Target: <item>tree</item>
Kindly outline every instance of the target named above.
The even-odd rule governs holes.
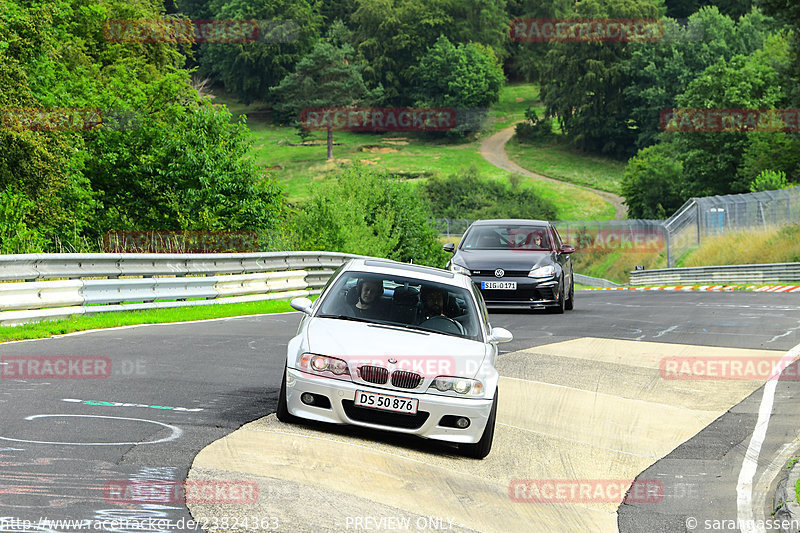
[[[800,141],[795,136],[782,132],[766,132],[762,133],[751,133],[749,137],[749,143],[743,152],[741,165],[738,170],[738,183],[748,183],[763,171],[770,170],[782,172],[788,176],[791,181],[800,182]]]
[[[747,55],[762,47],[765,39],[769,32],[772,21],[756,10],[736,22],[718,11],[716,7],[708,7],[694,13],[683,27],[671,18],[663,18],[664,38],[656,42],[631,44],[631,58],[625,61],[623,70],[631,82],[622,90],[630,116],[636,129],[636,147],[642,148],[655,143],[660,132],[659,117],[662,111],[675,107],[675,97],[685,91],[690,82],[721,58],[727,60],[737,54]]]
[[[309,202],[302,207],[295,217],[296,242],[301,249],[335,251],[381,257],[401,261],[443,267],[447,257],[441,246],[438,233],[428,222],[431,215],[427,205],[410,183],[393,180],[384,171],[374,170],[358,164],[345,169],[316,189]]]
[[[784,74],[787,81],[787,90],[790,101],[792,105],[800,107],[800,3],[793,0],[760,0],[760,4],[765,13],[772,16],[779,21],[783,21],[786,27],[792,30],[791,50],[792,58],[787,64],[787,68]]]
[[[354,51],[349,44],[337,46],[327,41],[320,41],[314,47],[311,52],[298,63],[294,73],[288,75],[276,86],[270,90],[278,101],[276,108],[286,116],[298,117],[302,109],[313,108],[334,108],[351,107],[362,102],[376,100],[382,92],[380,87],[374,91],[369,91],[362,78],[363,65],[353,61]],[[327,128],[327,160],[333,159],[333,125],[330,121]]]
[[[294,69],[296,63],[310,51],[319,37],[322,19],[317,10],[317,3],[309,0],[230,0],[218,8],[213,18],[226,19],[249,19],[290,24],[293,30],[285,39],[260,39],[254,42],[234,43],[207,43],[200,46],[198,54],[201,74],[223,83],[226,90],[236,94],[245,105],[258,100],[268,100],[270,95],[269,88],[277,84]]]
[[[208,100],[200,100],[191,104],[164,103],[162,113],[127,130],[101,130],[96,132],[89,148],[91,156],[85,167],[96,188],[103,191],[101,214],[97,225],[100,232],[129,228],[161,230],[251,230],[268,231],[276,227],[284,215],[284,197],[276,180],[264,174],[249,157],[251,136],[244,124],[231,122],[231,115],[226,108],[212,105]]]
[[[417,89],[415,106],[424,107],[445,107],[472,110],[486,108],[498,101],[504,78],[501,67],[491,48],[475,43],[453,45],[445,36],[441,36],[422,59],[417,72]],[[463,127],[478,129],[478,125],[469,123]]]
[[[387,104],[402,106],[411,104],[413,100],[409,90],[418,62],[438,37],[452,29],[452,17],[449,11],[451,0],[357,0],[357,8],[351,17],[354,46],[359,56],[366,64],[363,73],[365,81],[371,86],[381,85],[384,89],[384,99]]]
[[[714,6],[722,13],[733,18],[737,18],[749,12],[753,6],[758,0],[717,0],[665,0],[667,8],[667,16],[674,18],[686,18],[706,6]]]
[[[562,129],[575,146],[583,150],[619,157],[629,155],[632,149],[635,132],[629,123],[629,110],[622,90],[631,83],[624,67],[630,56],[629,42],[556,42],[551,45],[546,57],[546,67],[541,76],[541,93],[548,117],[557,117]],[[659,4],[653,0],[586,0],[576,4],[572,17],[598,19],[611,18],[634,19],[657,19],[662,13]]]
[[[230,123],[230,112],[203,99],[191,85],[189,72],[182,69],[186,59],[176,42],[121,42],[103,26],[110,20],[154,20],[161,16],[164,4],[155,0],[131,3],[125,0],[106,0],[89,5],[71,0],[57,0],[29,7],[30,2],[3,0],[0,33],[8,38],[0,44],[0,107],[38,108],[37,114],[55,110],[89,109],[103,124],[72,124],[58,128],[66,131],[37,131],[32,128],[0,129],[0,190],[5,190],[5,221],[47,238],[47,250],[88,250],[102,232],[112,229],[269,229],[283,214],[283,196],[275,181],[262,174],[249,156],[249,135],[243,125]]]
[[[490,48],[498,59],[503,60],[508,56],[509,28],[509,19],[506,9],[506,0],[451,0],[451,12],[453,16],[453,29],[448,35],[452,43],[477,43],[482,44]]]
[[[475,166],[448,176],[436,176],[428,180],[424,186],[424,193],[435,216],[444,218],[467,219],[511,218],[552,219],[555,215],[556,209],[550,201],[537,195],[532,189],[521,187],[519,181],[513,180],[510,185],[505,181],[486,178],[481,176]]]
[[[737,55],[728,62],[722,60],[706,69],[703,74],[691,82],[686,91],[677,98],[677,107],[692,109],[702,108],[717,109],[770,109],[779,107],[786,101],[777,72],[770,63],[770,56],[761,49],[750,56]],[[738,169],[742,161],[742,156],[750,140],[747,132],[674,132],[674,142],[684,161],[684,179],[682,192],[684,197],[746,192],[749,180],[736,179]]]
[[[755,177],[750,183],[749,188],[750,192],[756,192],[776,190],[794,186],[787,181],[786,175],[783,171],[764,170]]]
[[[683,202],[681,194],[681,184],[683,180],[683,164],[675,152],[675,147],[667,143],[663,143],[642,149],[627,164],[622,183],[622,190],[628,210],[628,219],[663,219],[680,207]]]

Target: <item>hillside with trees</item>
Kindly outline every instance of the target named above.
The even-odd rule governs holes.
[[[229,109],[208,98],[208,90],[221,91],[242,104],[259,103],[273,124],[300,127],[298,112],[308,107],[445,107],[485,114],[496,103],[505,82],[533,82],[541,88],[542,110],[528,113],[519,140],[537,145],[557,137],[577,153],[628,161],[621,183],[631,218],[664,218],[689,197],[791,186],[800,182],[800,137],[797,126],[780,131],[665,131],[662,114],[672,109],[800,109],[800,4],[791,0],[210,0],[145,0],[134,3],[117,0],[0,0],[0,109],[0,253],[48,251],[98,251],[98,240],[109,230],[252,230],[262,237],[261,248],[313,246],[354,252],[355,243],[374,242],[374,252],[405,259],[417,255],[438,262],[427,218],[433,213],[429,197],[460,193],[476,176],[465,167],[454,180],[439,176],[427,183],[399,185],[394,174],[363,168],[345,169],[327,178],[348,183],[361,183],[376,196],[360,213],[350,213],[341,185],[321,183],[306,202],[290,204],[272,170],[254,162],[251,131],[245,119],[233,119]],[[520,42],[510,37],[509,22],[523,18],[656,19],[663,33],[659,39],[612,42]],[[175,26],[191,20],[258,20],[260,37],[252,39],[194,39],[162,30],[160,38],[119,39],[108,24],[160,21]],[[495,191],[495,204],[478,195],[458,201],[478,213],[523,213],[521,203],[552,214],[552,206],[530,191],[489,183],[483,191]],[[85,121],[33,127],[19,122],[19,115],[76,113]],[[476,139],[482,132],[479,120],[454,132],[425,134],[438,143],[453,137]],[[308,226],[320,209],[328,218],[330,235],[313,235]],[[344,219],[357,226],[347,232],[337,224]],[[409,245],[410,234],[421,240],[417,249]],[[389,216],[389,211],[400,209],[409,216]],[[335,158],[330,136],[328,159]]]

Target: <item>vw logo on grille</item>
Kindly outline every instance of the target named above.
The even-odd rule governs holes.
[[[496,269],[494,273],[494,274],[497,278],[501,278],[503,277],[505,273],[503,269]]]
[[[388,359],[389,364],[390,363],[393,364],[397,363],[397,359],[392,357]]]

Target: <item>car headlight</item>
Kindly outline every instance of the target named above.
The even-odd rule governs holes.
[[[325,372],[329,372],[337,376],[345,375],[350,376],[347,362],[338,358],[307,353],[305,353],[301,356],[300,365],[301,369],[308,371],[309,370],[320,373]]]
[[[536,278],[549,278],[555,276],[555,266],[551,265],[541,267],[532,269],[529,273],[527,277]]]
[[[451,271],[469,276],[471,275],[471,271],[468,269],[459,265],[452,263],[451,262],[450,269]]]
[[[428,390],[435,389],[441,392],[446,392],[453,391],[462,395],[470,394],[479,396],[483,394],[483,384],[478,380],[449,376],[437,376],[432,382]]]

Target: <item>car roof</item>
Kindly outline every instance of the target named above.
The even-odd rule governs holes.
[[[479,220],[475,221],[470,225],[473,226],[495,225],[504,224],[524,224],[546,226],[550,224],[548,221],[528,219],[489,219],[485,220]]]
[[[461,287],[468,287],[471,282],[469,277],[441,269],[422,265],[398,262],[384,259],[370,258],[355,258],[343,269],[347,271],[372,273],[399,276],[418,279],[422,281],[434,282]]]

